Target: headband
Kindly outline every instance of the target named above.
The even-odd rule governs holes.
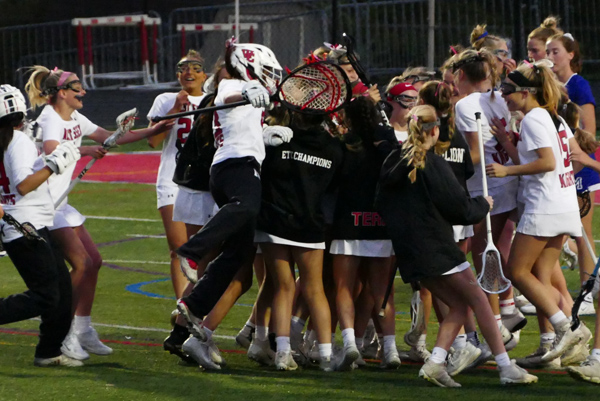
[[[571,40],[571,41],[575,41],[575,40],[572,34],[570,33],[564,33],[563,36]]]
[[[454,73],[465,65],[471,63],[484,61],[484,59],[479,52],[477,54],[458,61],[451,64],[452,72]]]
[[[488,32],[487,31],[483,31],[485,32],[479,36],[474,40],[477,41],[488,36]]]
[[[531,81],[524,76],[521,72],[517,70],[513,70],[507,75],[507,79],[508,78],[516,84],[521,87],[538,87],[538,85],[536,85]]]
[[[434,121],[425,123],[424,121],[421,125],[422,130],[427,131],[428,131],[435,127],[440,125],[440,122],[439,118]],[[416,123],[418,123],[420,117],[415,114],[414,113],[411,117],[411,119]]]
[[[65,83],[69,76],[73,75],[74,73],[67,71],[63,71],[57,83],[57,87],[60,87]]]

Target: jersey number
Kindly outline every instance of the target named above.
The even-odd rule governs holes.
[[[567,135],[565,130],[563,130],[558,132],[559,149],[561,150],[561,154],[563,155],[563,159],[564,167],[569,167],[570,165],[570,161],[568,144]]]
[[[177,124],[179,125],[183,125],[183,127],[182,127],[177,130],[177,139],[181,142],[179,143],[184,144],[191,129],[192,123],[192,119],[186,117],[182,117],[177,120]]]
[[[214,130],[214,138],[217,149],[223,146],[224,138],[223,132],[220,125],[218,117],[218,113],[214,112],[214,120],[213,124]]]

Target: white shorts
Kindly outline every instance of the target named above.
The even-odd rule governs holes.
[[[177,194],[179,187],[173,183],[173,185],[161,185],[156,187],[157,195],[157,210],[165,206],[172,205],[175,203],[175,198]]]
[[[576,237],[580,237],[582,233],[581,219],[578,211],[552,215],[544,214],[523,213],[517,227],[517,232],[524,234],[533,236],[554,237],[558,235],[565,234]]]
[[[185,188],[180,188],[177,193],[175,199],[173,213],[173,221],[180,221],[189,224],[204,226],[212,216],[214,216],[219,209],[214,200],[210,192],[206,191],[196,191]]]
[[[513,179],[504,185],[493,188],[489,188],[488,195],[492,197],[494,201],[493,209],[491,210],[490,215],[496,215],[514,210],[517,206],[518,179]],[[471,198],[472,197],[483,195],[483,191],[470,191]]]
[[[330,247],[330,254],[349,255],[363,257],[389,257],[394,254],[391,240],[333,240]]]
[[[259,244],[260,243],[272,243],[276,244],[293,246],[311,249],[325,249],[325,242],[315,243],[306,243],[298,242],[282,238],[262,231],[256,230],[255,235],[254,242]]]
[[[64,204],[57,209],[56,209],[53,226],[48,228],[50,231],[63,228],[68,227],[74,228],[83,225],[86,220],[84,216],[73,207],[68,204]]]
[[[457,242],[461,241],[468,238],[473,237],[474,233],[472,225],[466,226],[459,225],[456,225],[452,226],[454,233],[454,241]]]
[[[470,263],[467,261],[463,263],[444,273],[441,275],[449,275],[462,272],[463,271],[469,268],[470,268]]]

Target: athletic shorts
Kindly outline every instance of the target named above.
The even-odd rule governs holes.
[[[54,223],[52,227],[48,227],[49,230],[54,230],[67,227],[72,227],[70,228],[78,227],[84,224],[86,218],[74,208],[70,205],[65,203],[56,210],[54,219]]]
[[[462,272],[463,271],[469,268],[470,268],[470,263],[467,261],[461,264],[442,274],[443,275],[449,275]]]
[[[517,203],[518,179],[513,179],[504,185],[493,188],[489,188],[488,195],[492,197],[494,201],[493,209],[491,210],[490,215],[495,215],[511,211],[517,207]],[[471,198],[472,197],[483,195],[483,191],[470,191]]]
[[[474,235],[473,227],[472,225],[466,226],[459,225],[455,225],[451,227],[453,227],[454,235],[454,241],[458,243],[458,242],[471,237]]]
[[[517,227],[517,232],[524,234],[533,236],[554,237],[558,235],[565,234],[575,237],[580,237],[582,233],[581,219],[578,211],[552,215],[544,214],[523,213]]]
[[[363,257],[389,257],[394,254],[391,240],[333,240],[330,247],[330,254],[335,254],[356,256]]]
[[[311,249],[325,249],[325,242],[315,243],[308,243],[298,242],[282,238],[262,231],[256,230],[255,235],[254,242],[258,244],[263,243],[271,243],[299,247]]]
[[[189,224],[204,226],[212,216],[214,216],[219,209],[214,200],[210,192],[206,191],[191,191],[186,189],[180,188],[176,194],[173,212],[173,221],[180,221]]]
[[[173,183],[172,185],[160,185],[156,187],[157,195],[157,210],[165,206],[172,205],[175,203],[175,198],[179,189],[177,185]]]

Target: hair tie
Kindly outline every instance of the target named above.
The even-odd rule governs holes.
[[[411,117],[414,122],[418,122],[419,118],[416,114],[413,114]]]
[[[570,33],[564,33],[563,36],[566,37],[572,41],[576,41],[575,40],[572,34]]]
[[[451,51],[455,54],[453,55],[457,55],[458,53],[454,47],[452,46],[450,46]]]
[[[445,84],[445,82],[444,81],[440,81],[437,86],[436,89],[434,96],[435,97],[437,97],[439,92],[440,87],[444,86]]]
[[[54,73],[58,71],[58,67],[56,65],[53,70],[52,69],[51,73]]]
[[[527,60],[523,60],[523,63],[527,65],[528,67],[533,68],[534,65]]]
[[[477,41],[488,36],[488,32],[487,31],[483,31],[485,32],[483,33],[479,36],[477,37],[475,41]]]
[[[228,49],[232,47],[236,44],[237,41],[235,36],[232,36],[231,38],[226,41],[226,49]]]

